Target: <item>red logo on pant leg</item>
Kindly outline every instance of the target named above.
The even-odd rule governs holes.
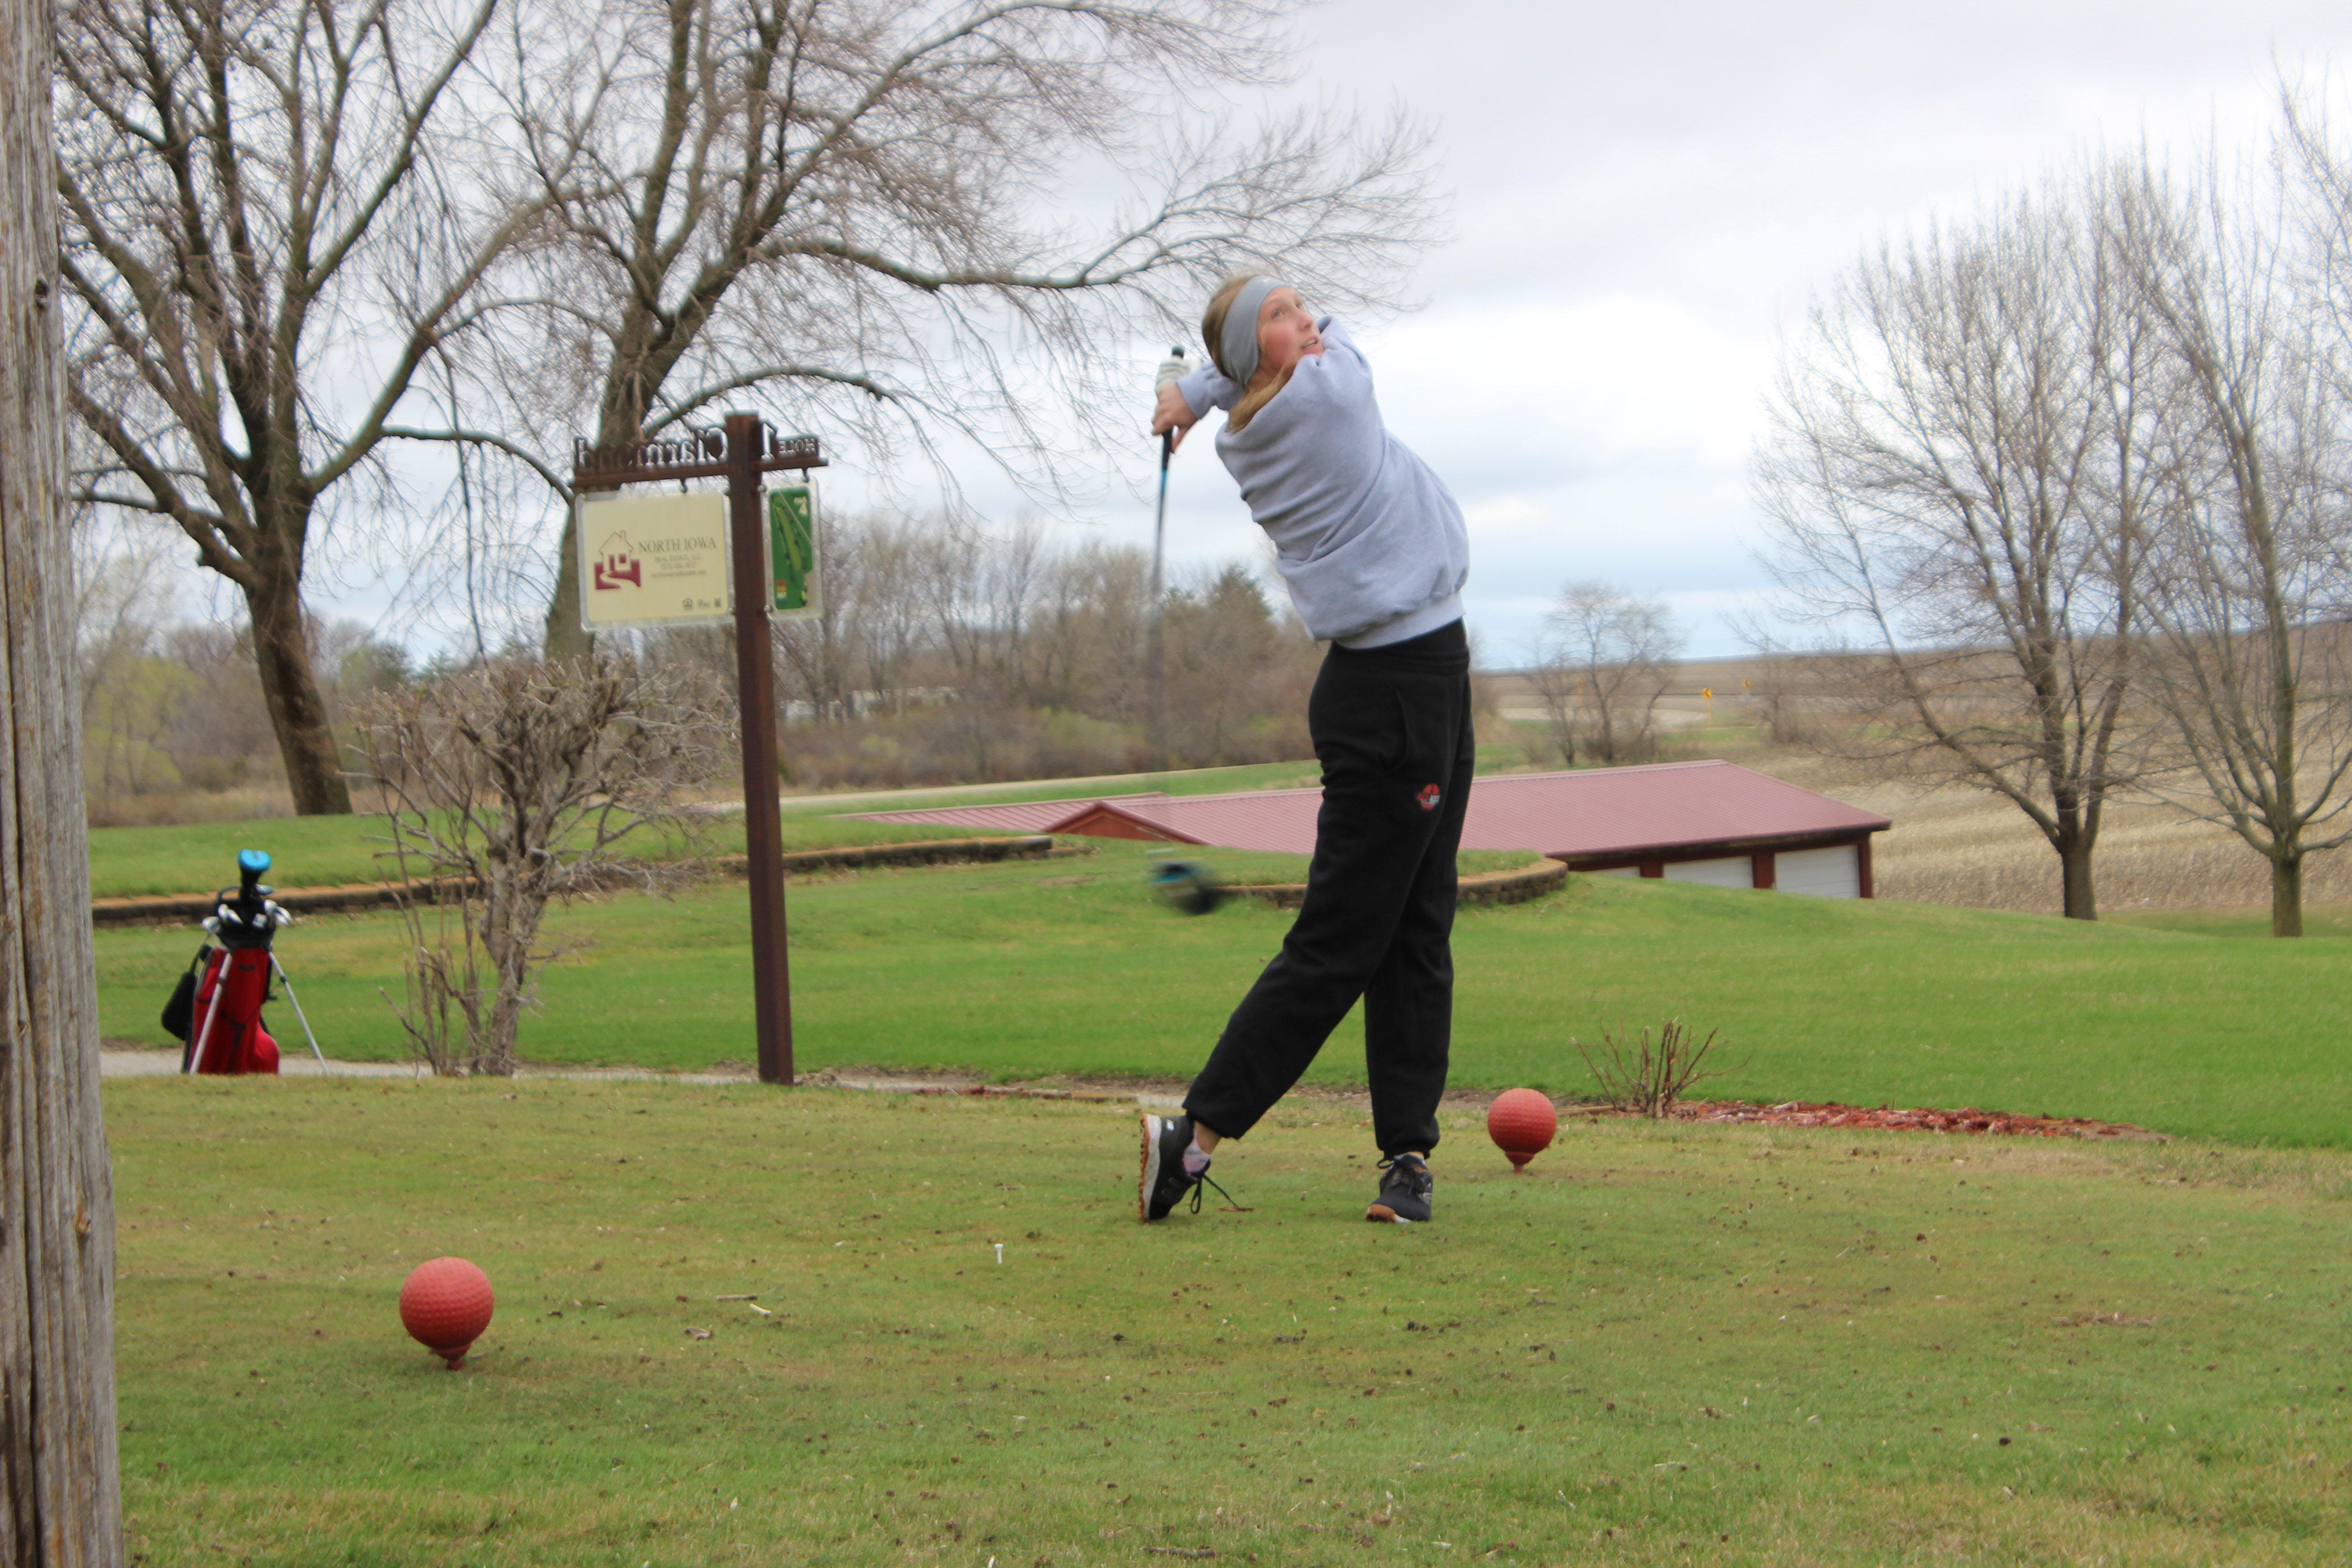
[[[1431,812],[1436,809],[1442,799],[1440,786],[1433,783],[1423,786],[1415,798],[1421,809]]]

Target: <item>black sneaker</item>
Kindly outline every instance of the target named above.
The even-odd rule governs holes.
[[[1367,1220],[1401,1223],[1429,1222],[1433,1180],[1423,1159],[1419,1154],[1404,1153],[1380,1162],[1384,1173],[1378,1196],[1367,1212]]]
[[[1193,1126],[1190,1116],[1163,1117],[1146,1112],[1141,1115],[1141,1163],[1139,1212],[1143,1222],[1157,1220],[1171,1213],[1188,1192],[1192,1194],[1196,1211],[1200,1202],[1200,1178],[1185,1173],[1182,1155],[1193,1141]]]

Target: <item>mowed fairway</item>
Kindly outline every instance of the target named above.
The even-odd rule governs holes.
[[[1087,1105],[645,1084],[161,1080],[108,1086],[119,1221],[118,1343],[126,1502],[139,1560],[151,1564],[1121,1564],[1208,1559],[1237,1563],[2315,1563],[2342,1560],[2352,1446],[2343,1264],[2352,1166],[2343,1155],[1640,1126],[1576,1127],[1517,1180],[1467,1115],[1450,1118],[1433,1226],[1366,1226],[1369,1157],[1357,1111],[1295,1100],[1218,1167],[1250,1211],[1135,1223],[1132,1111]],[[445,1252],[473,1258],[498,1286],[497,1321],[455,1375],[400,1334],[394,1300],[408,1268]]]
[[[1467,1088],[1528,1084],[1568,1096],[1591,1088],[1570,1037],[1677,1016],[1726,1037],[1725,1075],[1704,1092],[1769,1101],[1805,1099],[2086,1116],[2240,1142],[2344,1147],[2352,1141],[2352,952],[2338,934],[2284,942],[2244,938],[2231,925],[2176,931],[1925,905],[1830,900],[1581,876],[1561,891],[1521,906],[1465,909],[1457,921],[1454,1082]],[[1048,861],[851,874],[792,887],[793,976],[800,1066],[964,1069],[999,1079],[1069,1075],[1191,1076],[1257,969],[1278,950],[1291,915],[1249,900],[1188,921],[1156,905],[1143,887],[1150,847],[1108,841],[1092,856]],[[747,899],[740,883],[717,883],[670,902],[631,894],[556,910],[547,929],[565,955],[543,973],[544,1012],[526,1022],[521,1047],[532,1061],[694,1068],[751,1059]],[[331,1056],[391,1058],[404,1051],[382,991],[400,994],[402,927],[388,916],[317,918],[282,934],[278,947]],[[101,931],[97,939],[105,1033],[161,1042],[155,1016],[197,941],[193,931]],[[1360,1027],[1351,1019],[1328,1047],[1309,1081],[1361,1082]],[[1297,859],[1202,853],[1234,876],[1300,875]],[[270,1016],[276,1033],[299,1049],[299,1031],[282,1003]]]

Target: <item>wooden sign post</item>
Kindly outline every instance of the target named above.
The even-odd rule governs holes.
[[[766,563],[766,528],[759,476],[766,472],[825,467],[814,437],[781,438],[755,414],[730,413],[722,429],[678,438],[597,447],[575,442],[573,486],[576,494],[668,479],[719,477],[726,479],[738,664],[759,1076],[763,1082],[789,1084],[794,1080],[784,882],[782,862],[777,731],[768,614],[773,592]],[[582,529],[583,548],[593,548]]]

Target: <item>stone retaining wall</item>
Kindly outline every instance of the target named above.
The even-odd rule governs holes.
[[[1051,836],[1038,836],[918,841],[788,853],[782,857],[787,875],[870,867],[928,865],[1041,858],[1055,852]],[[95,900],[90,907],[93,924],[100,927],[194,924],[213,913],[217,895],[147,896]],[[281,906],[295,913],[350,911],[393,907],[404,893],[398,884],[373,883],[329,887],[278,889],[273,896]],[[747,856],[722,856],[686,863],[711,874],[743,876],[748,865]]]

